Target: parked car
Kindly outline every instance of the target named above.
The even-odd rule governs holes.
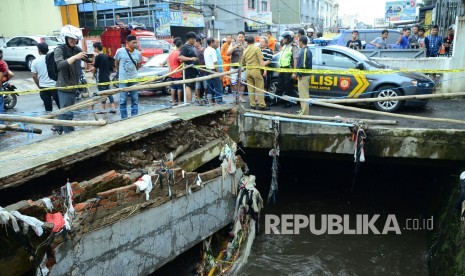
[[[3,45],[3,59],[10,65],[25,65],[30,71],[31,67],[32,61],[39,56],[38,50],[36,46],[40,43],[45,42],[49,47],[49,51],[53,51],[56,47],[62,43],[57,37],[53,36],[47,36],[37,35],[35,36],[17,36],[10,39]]]
[[[435,87],[434,81],[427,76],[421,73],[409,72],[394,72],[390,73],[391,68],[367,57],[358,51],[346,47],[338,46],[323,46],[313,45],[309,46],[312,53],[312,59],[313,69],[326,70],[341,70],[356,69],[364,71],[382,70],[386,70],[386,74],[340,74],[336,73],[320,74],[311,74],[310,79],[310,96],[318,98],[338,98],[343,97],[352,98],[389,97],[407,95],[431,94]],[[404,105],[415,106],[423,106],[427,104],[427,100],[414,99],[403,101],[393,101],[375,102],[374,105],[379,111],[394,112]],[[274,71],[270,91],[276,95],[278,84],[278,73]],[[279,53],[273,57],[270,67],[278,68]]]
[[[169,71],[168,65],[162,66],[159,65],[163,63],[168,59],[168,53],[163,53],[152,57],[139,69],[138,73],[138,77],[152,77],[166,75]],[[163,91],[163,94],[170,95],[170,90],[168,86],[159,89],[155,89],[155,91]],[[166,77],[153,82],[158,83],[172,80],[170,77]]]
[[[382,29],[359,29],[358,32],[359,33],[358,38],[361,40],[363,49],[374,49],[375,47],[369,43],[376,38],[381,36]],[[335,45],[346,46],[348,41],[351,40],[353,30],[343,30],[339,35],[335,36],[329,45]],[[390,48],[398,48],[397,41],[399,37],[402,33],[400,31],[389,29],[389,32],[387,40],[388,46]]]

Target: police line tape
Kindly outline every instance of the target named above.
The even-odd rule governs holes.
[[[465,68],[455,69],[438,69],[434,70],[426,69],[396,69],[370,70],[370,71],[354,69],[342,70],[331,70],[309,69],[276,68],[257,66],[240,66],[240,63],[232,63],[228,64],[209,66],[207,67],[230,67],[237,68],[241,67],[243,71],[250,69],[257,69],[282,73],[302,73],[306,74],[337,75],[370,75],[381,74],[408,73],[413,72],[420,73],[433,74],[437,73],[441,74],[446,73],[456,73],[465,72]],[[112,81],[100,83],[91,83],[62,87],[53,87],[47,88],[16,91],[0,91],[0,94],[29,94],[38,93],[43,91],[56,90],[66,90],[86,88],[97,86],[102,86],[123,83],[134,83],[152,80],[155,81],[157,76],[151,76],[149,77],[145,77],[132,79]],[[206,68],[206,65],[196,65],[191,68]]]

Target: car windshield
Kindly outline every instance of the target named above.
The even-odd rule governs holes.
[[[146,62],[144,66],[147,67],[160,67],[160,64],[163,63],[167,60],[168,56],[168,54],[161,54],[154,56],[149,60]]]
[[[49,46],[57,46],[62,44],[58,39],[57,37],[42,37],[43,42],[47,44]]]
[[[346,48],[346,51],[350,52],[351,55],[356,57],[357,59],[362,61],[373,67],[383,69],[381,68],[386,68],[386,66],[374,60],[355,50],[348,48]]]
[[[152,38],[139,38],[139,42],[141,50],[142,49],[163,49],[163,45],[162,44],[159,40]]]

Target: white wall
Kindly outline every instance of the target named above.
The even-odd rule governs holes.
[[[0,7],[0,26],[3,26],[0,30],[0,36],[11,37],[18,35],[30,35],[47,34],[52,35],[54,30],[60,30],[62,26],[60,7],[54,7],[54,0],[1,0]]]

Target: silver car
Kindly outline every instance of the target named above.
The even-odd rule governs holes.
[[[152,77],[166,75],[169,71],[168,65],[160,66],[160,65],[165,63],[168,58],[169,53],[164,53],[156,55],[151,58],[139,69],[138,73],[138,77]],[[153,90],[156,91],[163,91],[163,94],[170,95],[170,90],[168,86],[161,88]],[[162,79],[157,80],[153,83],[159,83],[172,80],[169,76]]]
[[[434,81],[424,74],[411,72],[388,72],[392,69],[369,58],[355,50],[345,47],[335,45],[333,46],[325,46],[311,45],[310,47],[312,54],[312,65],[313,69],[326,70],[332,70],[333,72],[323,74],[319,73],[310,75],[310,96],[324,98],[339,98],[343,97],[352,98],[389,97],[406,95],[413,95],[430,94],[434,91],[435,85]],[[375,102],[374,105],[379,111],[394,112],[404,105],[415,106],[423,106],[427,104],[427,100],[416,100]],[[278,73],[274,71],[270,90],[277,94],[278,82]],[[334,71],[356,69],[361,70],[363,74],[340,74]],[[278,68],[279,53],[274,56],[270,67]],[[369,71],[374,71],[385,70],[387,74],[369,74]]]

